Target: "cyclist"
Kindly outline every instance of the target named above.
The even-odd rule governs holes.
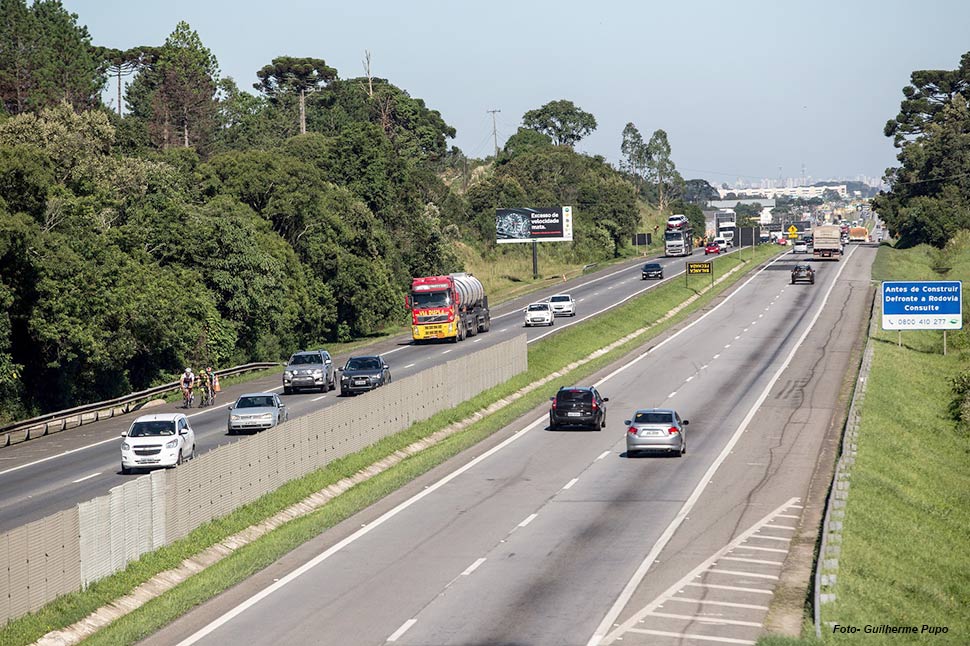
[[[210,366],[200,373],[199,378],[202,396],[201,405],[206,406],[214,403],[214,392],[213,388],[214,384],[213,377],[213,370]]]
[[[180,379],[180,385],[183,396],[183,408],[190,408],[193,398],[193,390],[196,378],[190,367],[186,367]]]

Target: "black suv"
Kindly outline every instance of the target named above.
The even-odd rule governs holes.
[[[335,369],[331,355],[325,350],[299,351],[290,357],[282,377],[284,394],[288,394],[303,389],[317,389],[321,392],[326,392],[336,387]]]
[[[594,387],[575,386],[561,388],[551,400],[550,418],[549,429],[554,431],[570,426],[579,426],[598,431],[606,426],[606,408],[605,403],[610,399],[602,397]]]

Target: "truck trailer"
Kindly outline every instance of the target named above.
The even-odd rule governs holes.
[[[449,275],[413,278],[406,305],[411,314],[413,340],[419,342],[430,340],[444,339],[456,342],[490,329],[490,316],[487,298],[481,282],[469,273],[454,273]]]
[[[813,258],[831,258],[837,261],[841,259],[842,249],[841,233],[839,225],[823,225],[815,227],[812,231],[813,241]]]

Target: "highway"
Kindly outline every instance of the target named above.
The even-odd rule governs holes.
[[[607,644],[753,644],[782,575],[782,567],[803,517],[815,536],[809,500],[817,500],[839,431],[832,418],[868,316],[870,268],[876,249],[851,245],[841,262],[816,262],[816,284],[789,285],[789,270],[798,257],[786,254],[696,317],[590,379],[609,400],[608,427],[601,432],[548,431],[545,406],[291,553],[275,564],[191,612],[143,642],[150,645],[319,643],[323,644]],[[689,421],[687,456],[629,458],[624,451],[624,419],[643,406],[675,407]]]
[[[106,493],[133,476],[123,476],[120,471],[120,434],[127,430],[135,415],[127,415],[0,449],[0,489],[6,493],[0,500],[0,533]],[[411,346],[410,337],[398,337],[361,350],[357,354],[382,354],[391,366],[393,378],[399,379],[437,364],[526,332],[531,342],[587,320],[599,313],[658,285],[660,281],[641,281],[640,268],[645,261],[641,259],[605,269],[565,282],[556,282],[536,293],[493,307],[491,331],[457,344]],[[197,439],[197,453],[202,453],[224,443],[241,439],[226,433],[227,405],[242,393],[282,389],[279,373],[229,388],[220,394],[220,405],[207,409],[187,411]],[[524,328],[522,310],[527,304],[560,292],[570,292],[577,301],[577,316],[557,319],[553,327]],[[305,392],[284,397],[291,418],[310,413],[338,401],[335,391],[325,394]],[[685,258],[660,258],[659,262],[667,268],[665,281],[683,275]],[[181,410],[176,404],[167,404],[144,411],[148,413],[175,412]],[[347,357],[334,357],[341,366]],[[704,256],[701,248],[694,256]]]

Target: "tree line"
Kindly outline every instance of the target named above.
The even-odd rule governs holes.
[[[596,128],[596,118],[564,99],[530,110],[494,160],[470,160],[481,170],[466,182],[454,182],[471,161],[448,141],[456,134],[436,110],[385,79],[372,76],[368,54],[363,76],[344,78],[321,58],[279,56],[254,72],[256,95],[241,90],[233,79],[221,77],[217,59],[188,24],[180,22],[164,42],[121,50],[93,44],[88,30],[56,0],[0,0],[0,333],[0,421],[116,396],[172,379],[185,365],[227,365],[256,360],[276,360],[303,346],[365,337],[406,321],[402,299],[411,277],[462,270],[457,247],[470,244],[497,262],[512,249],[495,243],[494,208],[513,206],[574,205],[575,240],[542,251],[576,263],[591,262],[622,255],[639,223],[639,205],[662,194],[669,203],[684,192],[672,163],[660,162],[649,178],[638,168],[613,169],[602,157],[579,154],[572,147]],[[669,145],[657,144],[652,155],[669,160]]]

